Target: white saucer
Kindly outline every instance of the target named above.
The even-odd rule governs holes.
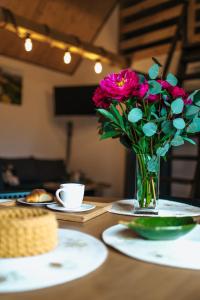
[[[57,204],[49,204],[46,206],[50,209],[63,212],[83,212],[91,210],[95,208],[96,206],[92,204],[90,204],[82,203],[82,204],[79,208],[75,209],[68,209],[64,207],[63,207],[56,203]]]
[[[32,202],[28,202],[24,199],[26,198],[20,198],[16,200],[17,202],[24,205],[37,206],[46,206],[47,204],[51,204],[55,203],[54,201],[48,202],[38,202],[32,203],[34,202],[30,203]]]

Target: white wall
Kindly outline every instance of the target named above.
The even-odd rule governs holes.
[[[54,117],[53,110],[53,86],[89,84],[97,83],[104,76],[109,72],[116,71],[117,68],[109,66],[104,66],[103,74],[97,76],[93,70],[93,63],[87,60],[83,60],[77,71],[72,77],[48,70],[12,59],[0,56],[0,66],[14,70],[23,75],[23,94],[22,105],[18,106],[0,103],[0,156],[19,157],[34,155],[34,156],[44,158],[65,158],[66,145],[65,122],[70,119],[60,120]],[[77,117],[72,119],[74,122],[74,133],[72,149],[71,170],[83,170],[90,179],[111,183],[112,187],[106,191],[108,195],[121,196],[123,191],[124,169],[124,149],[116,140],[100,141],[97,132],[97,119],[94,117],[89,117],[79,118]],[[116,51],[118,34],[117,29],[117,25],[118,9],[116,9],[98,36],[95,43],[104,47],[112,51]]]

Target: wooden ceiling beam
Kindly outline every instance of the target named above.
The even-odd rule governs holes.
[[[101,62],[113,65],[117,65],[123,68],[128,67],[129,63],[127,59],[122,56],[109,51],[101,47],[96,46],[90,43],[80,40],[77,36],[73,35],[66,34],[59,32],[54,29],[50,28],[45,25],[34,22],[23,17],[15,14],[0,6],[0,28],[14,32],[21,38],[24,39],[29,32],[32,40],[37,40],[37,41],[49,44],[50,47],[55,47],[60,49],[64,51],[67,49],[71,52],[79,55],[90,60],[100,60]]]

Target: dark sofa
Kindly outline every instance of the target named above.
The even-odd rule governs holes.
[[[66,172],[64,161],[60,159],[50,160],[52,159],[39,159],[34,157],[20,158],[6,158],[0,157],[0,167],[1,171],[0,182],[0,189],[2,192],[9,191],[19,191],[26,190],[28,191],[37,188],[43,188],[45,183],[49,182],[53,182],[60,183],[68,181],[68,176]],[[5,182],[5,171],[8,166],[12,166],[13,175],[17,177],[19,184],[17,185],[11,185]]]

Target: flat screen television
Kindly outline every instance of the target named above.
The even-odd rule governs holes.
[[[70,115],[95,115],[95,108],[92,102],[92,98],[94,91],[95,90],[97,86],[95,85],[92,85],[88,86],[84,86],[62,87],[55,87],[54,90],[54,107],[55,115],[61,115],[59,116]]]

